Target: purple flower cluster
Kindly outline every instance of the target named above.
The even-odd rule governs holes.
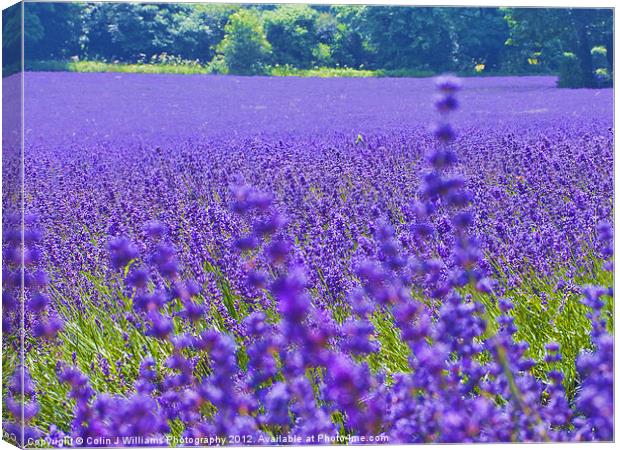
[[[35,387],[29,371],[25,366],[19,365],[14,371],[8,385],[8,391],[3,398],[3,405],[8,411],[13,419],[3,421],[3,428],[5,433],[21,446],[30,445],[36,440],[40,438],[45,434],[37,427],[32,425],[32,421],[39,412],[39,405],[37,401]]]
[[[610,312],[603,310],[605,296],[613,296],[612,288],[597,286],[586,286],[583,291],[583,303],[590,309],[589,316],[592,322],[591,338],[594,351],[584,352],[579,356],[576,362],[578,371],[582,380],[575,401],[575,409],[580,415],[576,422],[579,435],[583,439],[613,440],[614,432],[614,421],[613,402],[614,390],[613,357],[614,345],[613,336],[606,331],[607,323],[610,319]],[[608,223],[604,222],[598,226],[598,239],[601,244],[604,257],[609,258],[604,266],[608,271],[613,271],[612,257],[613,253],[613,233]]]
[[[171,434],[192,443],[211,438],[226,444],[271,444],[286,436],[315,444],[378,439],[391,443],[605,440],[613,439],[613,351],[607,304],[613,293],[608,287],[586,286],[583,301],[592,324],[591,345],[577,358],[578,388],[574,398],[565,390],[559,343],[548,343],[540,360],[531,359],[527,342],[517,338],[516,311],[509,291],[531,270],[554,279],[560,269],[594,271],[599,254],[611,271],[613,254],[610,198],[613,192],[608,163],[614,159],[606,93],[595,100],[599,118],[589,117],[592,99],[580,91],[546,102],[537,97],[548,92],[545,79],[472,81],[462,93],[461,81],[451,76],[437,78],[434,103],[425,80],[306,81],[308,110],[300,111],[295,97],[273,103],[268,96],[249,96],[242,78],[213,78],[217,93],[188,77],[189,91],[215,98],[226,91],[244,107],[232,117],[219,111],[195,114],[175,127],[167,120],[188,116],[175,113],[119,122],[119,105],[103,108],[96,128],[83,122],[75,138],[57,134],[42,121],[40,100],[26,96],[36,128],[27,136],[27,209],[38,213],[44,234],[26,230],[23,247],[13,228],[5,232],[4,325],[11,333],[20,328],[19,287],[23,267],[26,330],[51,346],[61,327],[56,297],[80,310],[84,296],[102,304],[122,303],[124,343],[130,347],[133,335],[142,337],[140,368],[127,377],[124,393],[110,394],[86,374],[84,361],[59,361],[55,374],[69,392],[72,421],[69,427],[42,429],[36,426],[37,394],[27,368],[20,364],[6,401],[13,419],[5,425],[33,437],[108,438],[142,437],[165,443]],[[377,363],[385,357],[381,326],[388,324],[408,360],[399,370]],[[121,86],[105,76],[79,77],[86,84],[102,81],[113,99],[145,92],[137,76]],[[434,105],[437,121],[432,131],[405,123],[428,123],[429,109],[411,110],[414,100]],[[497,91],[522,95],[507,97],[508,111],[497,111]],[[99,354],[99,364],[107,381],[115,362]],[[26,84],[36,91],[48,82],[33,75]],[[51,299],[44,270],[52,275],[57,296]],[[271,83],[302,83],[294,80],[263,80],[267,89],[282,89]],[[381,104],[374,103],[367,88],[382,89]],[[570,105],[575,114],[568,119],[558,105]],[[478,300],[483,295],[492,302],[493,313]],[[63,75],[50,75],[63,90]],[[403,98],[409,88],[421,98]],[[326,108],[320,115],[311,99]]]
[[[383,256],[359,267],[360,287],[351,298],[352,316],[340,325],[322,312],[308,294],[304,268],[288,257],[288,263],[268,266],[272,274],[263,281],[277,303],[278,319],[270,318],[256,309],[243,322],[245,364],[239,364],[240,348],[231,335],[211,330],[200,332],[186,321],[188,332],[175,331],[172,325],[156,337],[169,341],[175,349],[161,371],[150,357],[143,361],[134,396],[124,399],[94,393],[85,376],[71,367],[59,371],[60,380],[69,384],[76,406],[73,436],[157,436],[167,431],[166,421],[181,420],[185,425],[184,438],[195,438],[245,436],[247,444],[268,444],[274,435],[289,434],[302,437],[305,442],[320,442],[321,436],[335,436],[343,426],[347,434],[359,436],[385,436],[388,442],[447,442],[552,441],[581,439],[610,440],[609,405],[612,405],[611,338],[600,325],[594,333],[595,352],[579,357],[583,391],[578,394],[575,407],[571,406],[564,391],[561,372],[550,370],[547,383],[534,377],[530,369],[537,363],[524,357],[527,344],[515,341],[511,301],[500,298],[499,333],[485,338],[484,306],[460,296],[454,288],[459,285],[448,278],[437,310],[411,297],[412,283],[404,276],[405,258],[392,240],[393,229],[383,222],[376,230],[376,244]],[[410,371],[401,373],[375,372],[359,357],[379,351],[371,319],[378,312],[393,314],[395,325],[411,351]],[[608,294],[606,290],[587,289],[586,301],[597,318],[601,307],[600,296]],[[547,345],[547,362],[558,360],[558,344]],[[168,290],[186,299],[197,293],[174,286]],[[454,266],[455,271],[470,274],[476,270],[470,263]],[[266,254],[270,237],[265,237],[253,249]],[[153,308],[161,322],[169,321],[159,302]],[[198,368],[198,360],[209,365],[205,376]],[[253,208],[240,208],[243,215]],[[260,214],[270,213],[266,205]],[[596,404],[607,405],[602,412]]]
[[[24,357],[32,348],[44,343],[35,341],[49,341],[55,339],[64,325],[50,306],[50,296],[46,293],[49,281],[47,274],[39,266],[42,254],[40,246],[43,235],[37,227],[37,217],[11,213],[5,220],[3,228],[3,255],[2,322],[4,347],[11,357],[17,358],[16,367],[7,363],[5,370],[13,373],[8,388],[8,392],[4,392],[3,400],[12,418],[2,423],[6,431],[13,440],[21,445],[31,445],[37,439],[43,436],[42,431],[31,423],[39,411],[36,390]]]
[[[582,91],[558,92],[547,78],[473,79],[462,93],[447,78],[434,92],[429,80],[320,80],[224,78],[183,78],[124,76],[121,81],[108,74],[26,74],[26,98],[32,130],[27,136],[25,189],[29,211],[37,213],[46,232],[43,256],[57,287],[72,303],[79,304],[81,295],[98,296],[82,273],[102,276],[106,269],[126,264],[164,231],[177,252],[175,261],[160,261],[170,278],[176,276],[177,267],[186,267],[183,277],[195,279],[212,294],[211,301],[231,324],[237,319],[226,308],[226,294],[219,289],[223,277],[233,295],[254,302],[270,303],[253,286],[263,284],[260,270],[248,281],[248,264],[239,264],[239,251],[251,252],[257,241],[286,218],[287,242],[275,242],[269,257],[278,261],[293,242],[294,257],[308,268],[308,282],[323,306],[343,304],[356,283],[355,262],[375,251],[368,247],[378,217],[393,224],[396,240],[408,254],[418,253],[420,234],[427,234],[420,250],[445,260],[454,247],[455,228],[471,225],[479,251],[486,256],[485,268],[505,273],[508,282],[498,287],[519,287],[521,274],[531,271],[556,278],[560,269],[572,274],[592,266],[591,252],[598,223],[611,220],[613,141],[610,91],[601,91],[595,96]],[[416,205],[423,183],[431,197],[452,189],[448,202],[470,207],[455,218],[445,210],[425,211]],[[234,209],[270,200],[282,217],[266,217],[250,231]],[[437,114],[438,138],[454,147],[454,152],[435,151],[439,144],[426,127],[430,115]],[[262,199],[228,188],[238,183],[236,176],[268,195]],[[433,164],[445,171],[457,167],[445,181],[427,172],[429,154],[438,159]],[[86,100],[97,108],[97,119],[73,117]],[[184,112],[153,115],[163,98]],[[161,98],[148,94],[163,81],[167,87]],[[52,102],[48,92],[62,92],[67,103]],[[215,108],[217,98],[225,105],[245,105],[242,110]],[[76,83],[85,83],[82,96],[69,95]],[[145,115],[129,107],[126,98],[133,98]],[[303,93],[304,110],[299,109],[298,94]],[[130,239],[133,245],[126,248],[121,239]],[[196,104],[212,105],[196,111]],[[102,89],[108,94],[91,98]],[[198,103],[193,92],[205,100]],[[214,277],[212,267],[222,274]]]
[[[96,394],[90,385],[88,378],[77,369],[72,367],[58,367],[58,374],[59,381],[69,386],[69,396],[75,403],[74,417],[72,425],[72,436],[80,437],[82,443],[97,442],[119,442],[128,443],[121,438],[134,438],[138,437],[151,438],[160,436],[170,430],[164,416],[160,413],[158,403],[144,391],[150,375],[147,370],[142,371],[139,378],[136,382],[136,393],[128,398],[100,393]]]

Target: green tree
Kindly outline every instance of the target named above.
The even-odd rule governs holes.
[[[337,17],[329,12],[319,12],[316,17],[315,26],[316,39],[320,43],[331,45],[333,42],[338,31],[338,21]]]
[[[354,68],[358,68],[369,65],[371,54],[366,36],[365,29],[364,15],[367,7],[351,6],[334,6],[331,11],[335,16],[337,24],[337,29],[331,47],[332,60],[338,65]]]
[[[22,38],[22,3],[17,3],[7,8],[2,11],[2,22],[3,26],[2,39],[2,66],[3,76],[7,76],[22,70],[22,66],[21,62],[22,56],[21,46]]]
[[[242,9],[231,15],[225,27],[225,37],[217,47],[218,55],[222,60],[228,73],[245,75],[263,74],[271,52],[271,46],[266,37],[260,19],[252,10]]]
[[[66,59],[76,55],[82,58],[124,62],[197,60],[218,70],[242,73],[262,72],[270,62],[307,69],[315,65],[359,68],[427,70],[437,72],[448,70],[470,71],[482,63],[486,72],[532,73],[571,72],[570,85],[594,86],[613,71],[613,17],[611,9],[490,8],[466,8],[300,5],[151,4],[145,3],[26,3],[26,59]],[[6,30],[15,25],[7,14],[4,19]]]
[[[80,54],[80,37],[82,30],[81,5],[72,3],[24,3],[25,47],[24,51],[26,60],[59,59],[64,59]]]
[[[596,46],[605,46],[610,56],[613,52],[612,38],[613,34],[612,21],[612,9],[529,9],[511,8],[506,10],[506,18],[510,27],[510,44],[525,47],[547,59],[555,58],[558,62],[555,68],[559,65],[566,51],[576,56],[576,66],[580,72],[581,86],[590,87],[596,85],[593,73],[592,48]],[[550,42],[559,43],[552,51],[547,51]],[[609,58],[609,69],[613,72],[613,59]]]
[[[440,71],[452,68],[456,49],[454,31],[445,8],[427,7],[366,7],[363,12],[365,27],[370,43],[375,53],[376,67],[391,69],[430,69]]]
[[[187,14],[191,5],[176,4],[108,3],[91,3],[86,5],[83,12],[84,32],[83,38],[86,46],[86,56],[90,58],[115,59],[132,62],[164,53],[174,53],[174,37],[172,31],[176,29],[179,13]]]
[[[307,68],[312,66],[314,58],[313,52],[319,41],[316,27],[319,13],[307,5],[282,5],[271,11],[267,11],[263,14],[266,36],[273,49],[273,62],[282,65],[289,65],[299,68]]]
[[[187,60],[196,60],[206,63],[213,59],[216,53],[216,46],[223,40],[225,33],[224,28],[231,14],[239,10],[239,6],[235,5],[215,4],[193,4],[175,13],[173,17],[174,26],[170,31],[172,38],[172,48],[171,53]]]
[[[496,71],[500,69],[505,48],[505,43],[509,36],[509,29],[502,11],[496,8],[450,8],[445,11],[454,28],[456,42],[455,63],[455,68],[459,70],[470,71],[478,64],[484,64],[484,71]]]

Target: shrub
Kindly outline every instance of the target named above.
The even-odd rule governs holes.
[[[581,71],[578,59],[575,54],[569,52],[565,52],[560,63],[560,70],[558,82],[558,87],[563,88],[577,88],[584,87],[585,83]]]
[[[226,36],[217,47],[218,56],[221,55],[228,73],[243,75],[253,75],[265,73],[265,66],[271,53],[271,46],[267,40],[260,20],[256,14],[249,10],[240,10],[230,16],[229,21],[225,27]]]

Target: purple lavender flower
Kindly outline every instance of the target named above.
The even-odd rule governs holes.
[[[166,235],[167,229],[166,225],[161,222],[155,221],[150,221],[144,224],[144,232],[146,236],[154,239],[161,239]]]
[[[128,239],[123,237],[111,239],[108,245],[111,261],[114,268],[119,269],[124,268],[128,263],[139,256],[139,252],[135,245]]]
[[[63,325],[62,320],[55,317],[50,317],[39,322],[34,326],[33,333],[34,337],[39,337],[47,339],[52,339],[56,337],[59,331],[63,330]]]
[[[226,77],[170,83],[193,97],[171,88],[185,120],[175,114],[134,116],[126,109],[135,95],[158,102],[162,96],[140,96],[156,84],[142,77],[128,77],[105,98],[91,102],[105,112],[91,123],[80,119],[80,106],[95,90],[83,89],[78,100],[67,95],[58,115],[49,115],[50,92],[71,91],[66,79],[108,86],[114,79],[106,74],[74,75],[28,73],[29,111],[32,129],[26,136],[26,208],[42,212],[21,238],[21,216],[7,219],[3,296],[5,331],[20,331],[20,290],[24,288],[27,338],[59,336],[53,322],[65,320],[60,305],[70,305],[87,315],[83,295],[99,305],[118,307],[122,355],[116,362],[102,356],[92,364],[93,383],[79,370],[59,360],[58,377],[69,389],[72,419],[63,432],[34,416],[44,388],[29,375],[8,389],[8,429],[29,436],[163,436],[172,424],[187,437],[267,436],[289,433],[299,436],[387,436],[392,443],[605,440],[613,439],[613,345],[608,331],[610,287],[585,287],[582,300],[592,323],[591,347],[581,352],[576,364],[579,373],[574,400],[566,394],[558,346],[549,344],[545,358],[519,340],[523,303],[512,294],[528,287],[530,272],[555,281],[558,267],[566,268],[565,284],[547,298],[550,309],[559,295],[568,306],[576,292],[577,273],[612,264],[612,152],[611,92],[558,92],[549,77],[471,79],[473,89],[460,92],[461,82],[452,76],[437,78],[438,101],[412,107],[429,80],[380,81],[382,95],[373,96],[367,82],[346,83],[336,80],[284,80],[307,93],[303,111],[276,95],[263,95],[259,106],[250,91],[271,92],[263,81]],[[223,91],[244,108],[231,114],[211,108],[195,109],[199,95],[217,100]],[[124,285],[104,278],[101,291],[92,287],[108,256],[104,246],[108,237],[112,268],[126,270]],[[426,123],[434,109],[439,119],[434,135],[421,127],[398,127],[399,123]],[[361,99],[347,104],[346,118],[330,99]],[[18,423],[10,418],[23,407],[31,424]],[[119,382],[121,395],[100,392],[102,373],[112,393]],[[139,266],[127,267],[144,249],[150,254]],[[489,91],[510,92],[501,106]],[[55,354],[60,341],[35,346]],[[460,102],[467,106],[456,122],[450,121]],[[21,287],[21,258],[27,265]],[[77,353],[66,361],[82,364]],[[541,367],[553,369],[539,378]]]
[[[126,284],[134,288],[138,289],[145,288],[150,280],[149,272],[145,269],[141,268],[133,268],[125,279]]]
[[[446,113],[454,111],[458,108],[458,104],[459,106],[457,99],[452,95],[448,94],[446,95],[442,95],[437,97],[435,101],[434,105],[438,112],[442,113]]]
[[[433,126],[432,131],[435,138],[442,143],[450,143],[456,138],[456,134],[454,130],[450,124],[442,123],[438,123]]]
[[[435,85],[440,92],[448,94],[452,94],[458,91],[462,88],[462,83],[460,79],[452,75],[443,75],[435,78]]]

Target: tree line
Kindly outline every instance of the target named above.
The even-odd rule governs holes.
[[[128,63],[172,61],[191,61],[211,67],[216,73],[259,74],[276,65],[302,69],[317,67],[346,67],[356,69],[438,72],[442,71],[526,74],[565,72],[566,83],[593,87],[601,77],[610,77],[613,71],[613,14],[611,9],[585,9],[445,7],[429,7],[294,5],[154,4],[131,3],[25,3],[26,60],[67,60],[72,58]]]

